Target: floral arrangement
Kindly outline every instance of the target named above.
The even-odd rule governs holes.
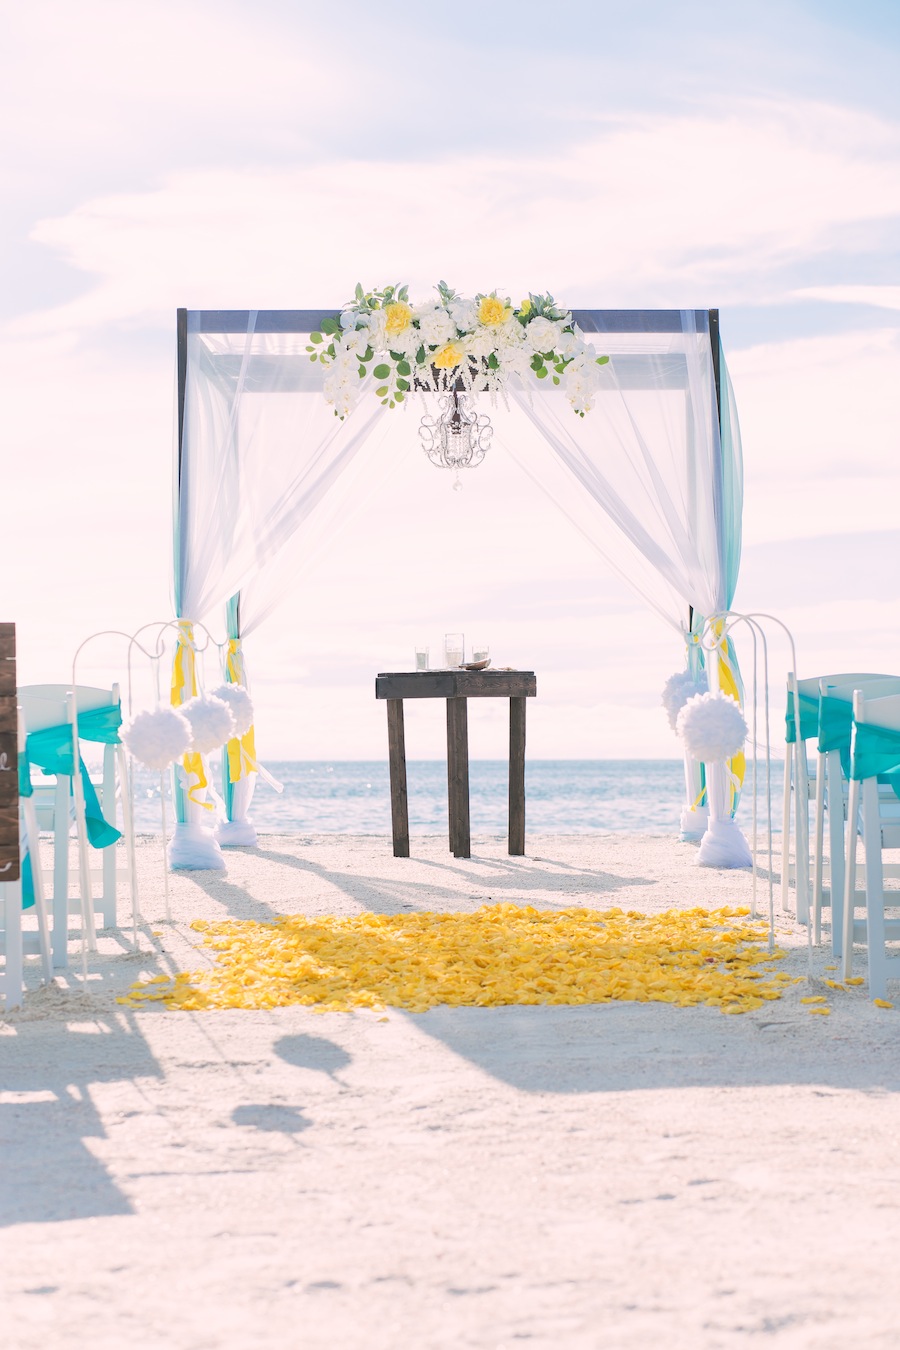
[[[552,296],[530,294],[517,308],[494,292],[466,300],[441,281],[437,287],[438,300],[412,306],[406,285],[366,292],[357,284],[354,300],[310,335],[309,358],[328,367],[324,393],[341,419],[353,408],[362,381],[374,378],[376,395],[392,409],[415,391],[445,392],[452,389],[501,395],[511,374],[562,385],[577,415],[585,416],[600,382],[599,367],[609,362],[608,356],[597,356],[584,340],[570,313],[557,306]]]

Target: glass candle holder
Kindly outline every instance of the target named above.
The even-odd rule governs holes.
[[[415,667],[416,671],[427,671],[429,668],[429,647],[426,645],[417,645],[415,648]]]

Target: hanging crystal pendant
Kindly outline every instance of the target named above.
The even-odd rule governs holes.
[[[463,468],[475,467],[482,462],[489,447],[493,431],[489,418],[483,414],[479,415],[469,405],[469,394],[454,389],[439,400],[440,414],[436,419],[427,414],[420,420],[419,433],[426,455],[434,465],[456,471],[457,477],[454,488],[461,487],[457,472]]]

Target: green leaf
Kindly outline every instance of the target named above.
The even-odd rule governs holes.
[[[490,369],[495,370],[499,368],[499,362],[495,353],[491,353],[488,358],[488,366]]]
[[[327,318],[322,321],[321,332],[331,335],[339,333],[341,330],[339,322],[332,318]]]
[[[381,363],[374,367],[373,372],[376,379],[383,380],[388,379],[391,374],[391,368],[385,363]]]
[[[546,362],[551,363],[555,360],[555,353],[552,351],[543,354],[543,357]]]
[[[390,351],[390,355],[396,364],[405,360],[405,356],[401,353]]]
[[[312,363],[316,363],[319,358],[318,357],[314,352],[309,358]]]
[[[407,376],[411,373],[411,368],[409,362],[405,359],[398,362],[397,367],[398,375]]]
[[[543,359],[541,355],[536,352],[531,361],[531,367],[535,372],[541,369],[543,365]]]
[[[553,377],[553,385],[560,386],[560,380],[559,376],[555,375]]]
[[[403,401],[404,396],[402,392],[398,392],[395,396],[396,403],[398,403]],[[398,380],[398,384],[400,383]]]
[[[416,360],[417,364],[425,364],[426,358],[426,354],[424,345],[419,347],[416,353]]]
[[[363,302],[365,299],[365,293],[363,290],[361,283],[357,283],[355,290],[355,297],[359,302]]]
[[[396,383],[399,390],[408,391],[410,386],[408,381],[402,378],[398,378]]]
[[[323,340],[323,336],[321,332],[314,332],[310,334],[311,343],[316,344],[320,344]]]
[[[536,372],[537,378],[541,379],[545,378],[548,374],[548,370],[545,366],[541,366]]]
[[[358,374],[360,378],[364,378],[368,373],[364,365],[360,364],[358,368]]]
[[[372,360],[374,353],[372,347],[368,346],[364,354],[358,358],[360,361],[366,363]]]
[[[384,401],[384,399],[388,392],[388,386],[384,385],[376,389],[376,396],[380,398]]]
[[[596,359],[596,363],[599,365],[603,365],[608,363],[610,359],[608,355],[604,355]]]

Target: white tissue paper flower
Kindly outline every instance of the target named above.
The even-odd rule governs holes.
[[[253,703],[248,691],[243,685],[231,683],[225,683],[212,691],[212,696],[221,700],[227,704],[231,710],[234,720],[234,727],[233,736],[242,737],[253,726],[254,714]]]
[[[220,698],[212,695],[206,696],[198,695],[181,705],[181,711],[190,723],[193,734],[193,743],[191,748],[201,754],[206,754],[222,746],[234,735],[235,719],[229,705]]]
[[[191,748],[193,737],[191,724],[179,709],[164,705],[155,709],[139,711],[123,730],[121,737],[123,743],[134,758],[151,770],[163,771],[180,758]]]
[[[689,698],[678,714],[676,728],[690,754],[697,760],[708,763],[728,760],[740,751],[747,737],[747,726],[737,701],[722,692],[712,693],[707,692]]]
[[[678,715],[687,700],[693,696],[705,692],[708,688],[706,672],[701,670],[699,678],[695,680],[690,671],[684,670],[671,676],[663,687],[661,701],[666,711],[671,728],[675,732]]]

